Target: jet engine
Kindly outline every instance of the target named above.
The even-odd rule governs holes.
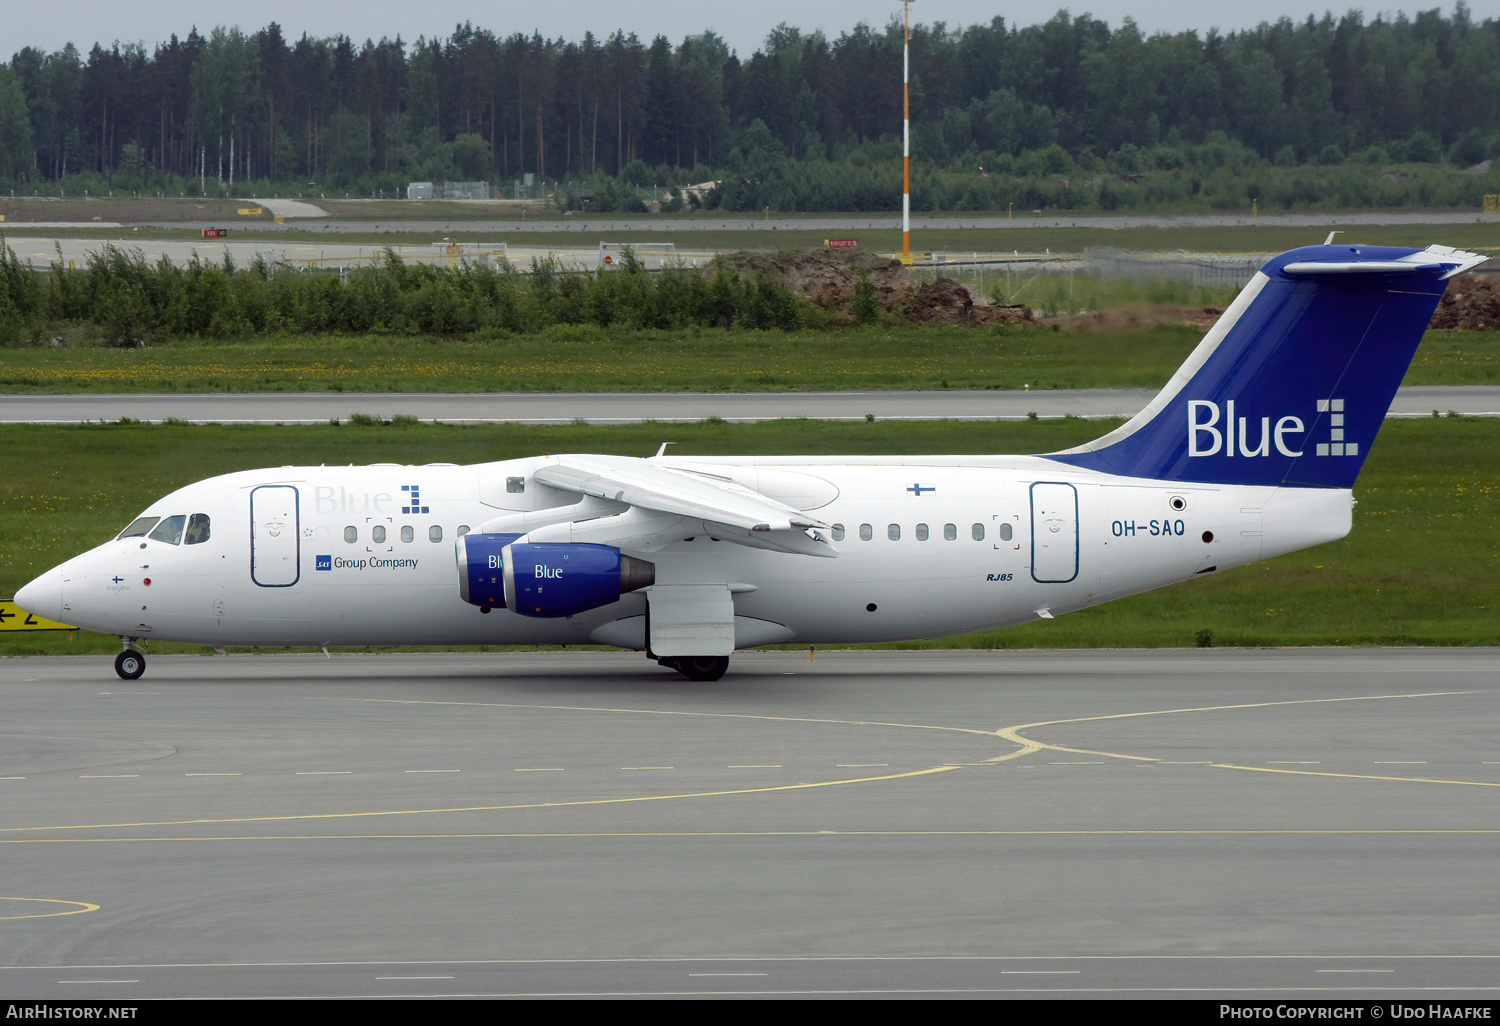
[[[654,584],[654,563],[623,555],[617,547],[590,543],[520,543],[514,534],[471,534],[459,539],[457,549],[461,597],[467,602],[484,607],[505,607],[520,615],[542,618],[564,617],[615,602],[623,594]]]
[[[517,534],[487,534],[471,533],[457,537],[455,550],[458,570],[460,596],[465,602],[486,608],[505,608],[503,576],[503,549],[523,535]]]

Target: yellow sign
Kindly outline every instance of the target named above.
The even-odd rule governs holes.
[[[10,601],[0,601],[0,631],[79,630],[76,626],[64,624],[44,618],[28,612]]]
[[[285,223],[285,215],[277,214],[273,215],[274,219],[274,223],[281,224]]]
[[[262,207],[248,207],[246,208],[238,208],[238,214],[244,216],[256,216],[262,213]]]
[[[1484,212],[1493,214],[1500,213],[1500,194],[1488,194],[1483,197],[1483,206]],[[0,220],[4,220],[1,216]]]

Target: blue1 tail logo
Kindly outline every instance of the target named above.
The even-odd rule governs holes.
[[[1319,456],[1357,456],[1359,447],[1357,442],[1345,442],[1345,432],[1344,399],[1320,399],[1317,403],[1318,413],[1328,413],[1331,427],[1330,443],[1317,443],[1315,453]]]
[[[1208,400],[1190,400],[1187,405],[1188,421],[1188,457],[1223,456],[1263,457],[1278,453],[1282,456],[1295,458],[1304,455],[1305,439],[1308,429],[1300,416],[1287,415],[1276,418],[1265,416],[1255,419],[1236,415],[1235,400],[1227,400],[1221,409],[1218,403]],[[1317,399],[1317,413],[1328,415],[1331,432],[1330,441],[1316,443],[1316,456],[1358,456],[1359,443],[1345,440],[1344,398]]]
[[[429,507],[420,504],[419,485],[402,485],[401,490],[410,494],[407,500],[409,504],[401,508],[402,514],[429,514]]]

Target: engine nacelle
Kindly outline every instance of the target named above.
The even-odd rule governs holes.
[[[503,550],[522,535],[516,534],[489,534],[471,533],[457,538],[455,547],[461,597],[465,602],[485,608],[504,608]]]
[[[654,564],[623,555],[616,547],[589,543],[515,543],[506,547],[502,554],[504,593],[507,607],[521,615],[545,618],[568,616],[615,602],[621,595],[654,584]]]
[[[485,608],[508,608],[521,615],[546,618],[568,616],[615,602],[622,594],[654,584],[654,564],[621,554],[614,546],[588,543],[516,543],[522,534],[468,534],[457,539],[456,546],[460,596],[465,602]]]

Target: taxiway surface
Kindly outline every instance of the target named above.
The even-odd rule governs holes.
[[[280,393],[11,395],[0,406],[0,423],[67,423],[128,418],[156,422],[171,418],[196,423],[324,423],[358,413],[388,418],[399,415],[458,424],[500,422],[564,425],[580,418],[596,424],[693,421],[714,417],[737,423],[797,417],[834,420],[1021,419],[1031,416],[1130,417],[1145,407],[1157,392],[1151,389],[1056,389],[1048,390],[979,390],[745,393]],[[1388,417],[1431,416],[1435,413],[1500,416],[1500,386],[1405,386],[1398,391]]]
[[[27,998],[720,994],[1494,997],[1500,958],[1500,896],[1492,882],[1500,830],[1500,653],[1490,649],[1118,652],[740,653],[720,683],[692,684],[633,655],[575,652],[154,658],[141,681],[119,682],[103,657],[0,660],[1,994]]]

